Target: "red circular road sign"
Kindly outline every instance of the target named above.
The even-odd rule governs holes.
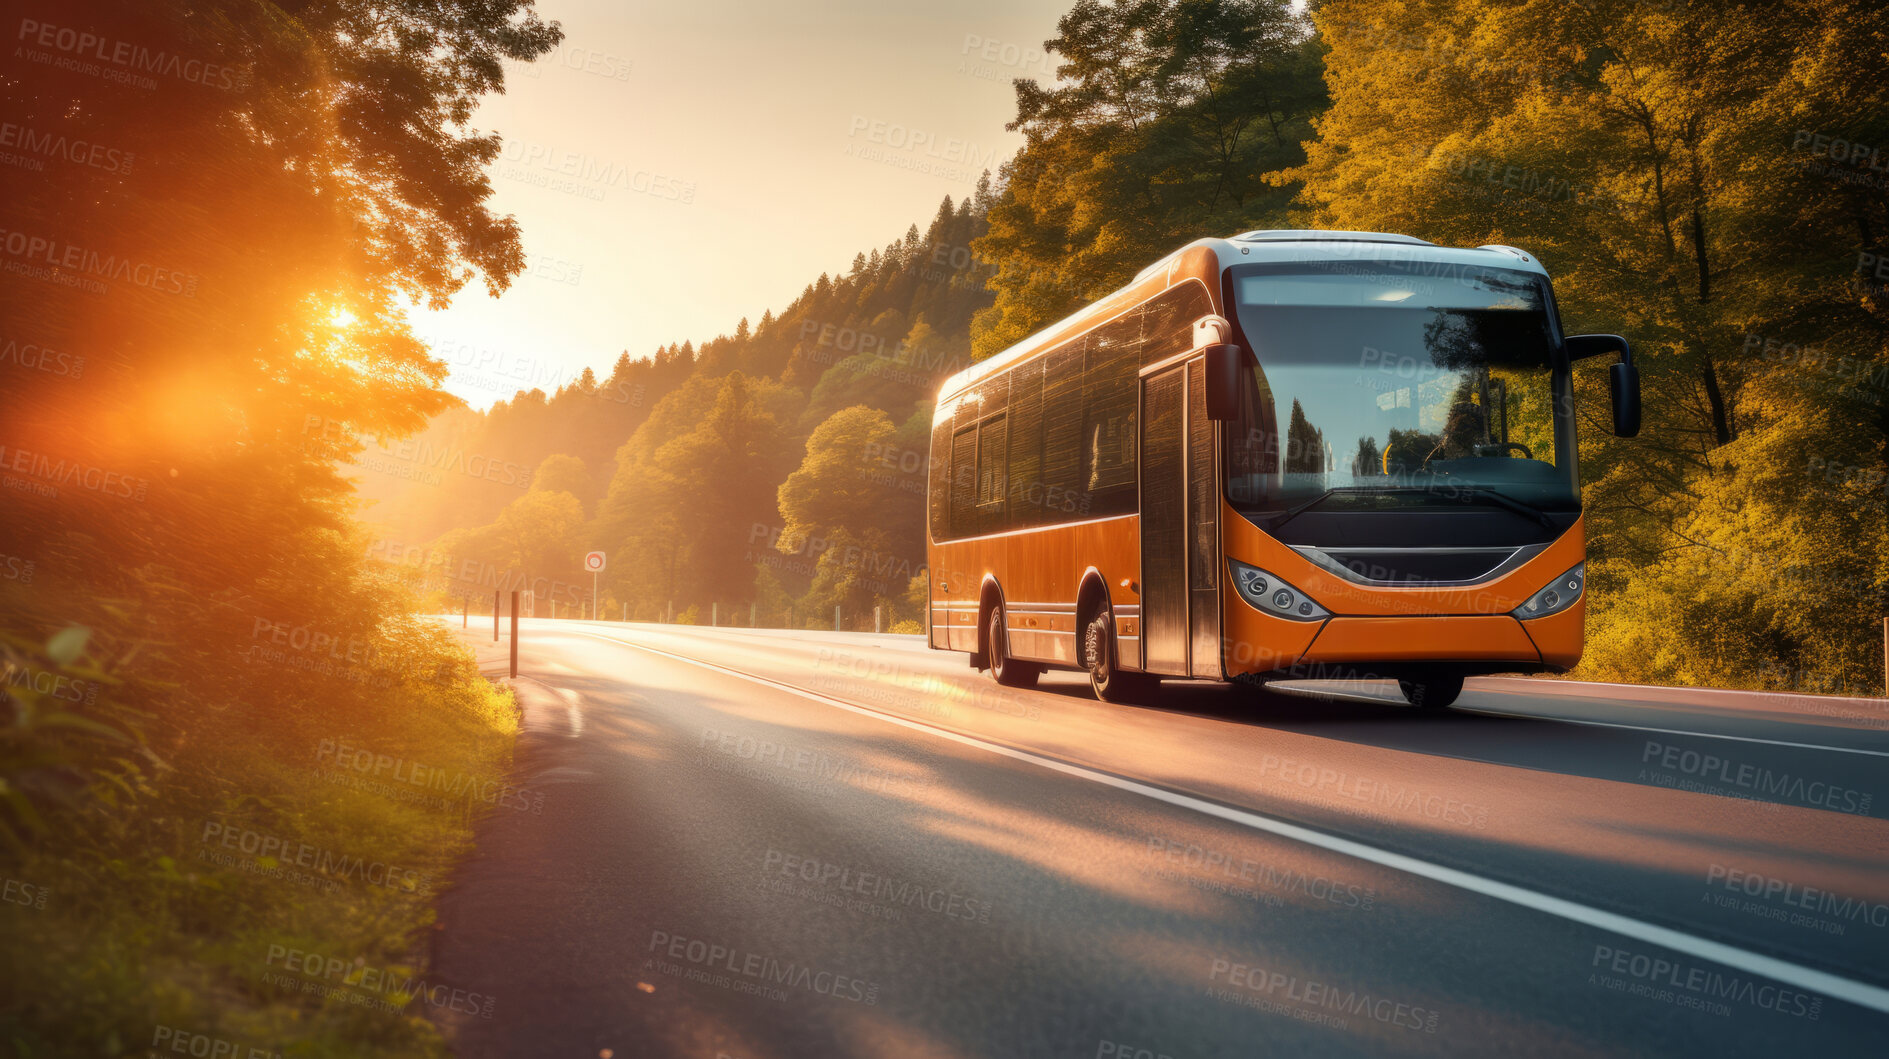
[[[596,572],[605,569],[605,553],[601,551],[591,551],[585,557],[584,564],[587,571]]]

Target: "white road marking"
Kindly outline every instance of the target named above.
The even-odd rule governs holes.
[[[870,709],[834,697],[720,665],[614,637],[573,629],[575,633],[631,647],[791,693],[835,707],[1213,817],[1574,922],[1659,946],[1889,1014],[1889,989],[1659,925],[1308,828],[1241,809]]]
[[[1532,719],[1580,725],[1615,728],[1664,734],[1746,742],[1785,747],[1882,757],[1889,757],[1889,751],[1833,746],[1723,734],[1669,729],[1592,720],[1528,714],[1504,711],[1467,708],[1463,711],[1486,715]]]
[[[1605,727],[1672,735],[1746,742],[1785,747],[1889,758],[1889,751],[1825,745],[1716,733],[1672,729],[1567,717],[1557,714],[1537,714],[1459,705],[1452,708],[1459,712],[1589,726]],[[1296,687],[1276,687],[1269,690],[1302,697],[1340,699],[1349,699],[1374,703],[1402,703],[1401,697],[1371,695],[1365,692]]]
[[[584,729],[584,723],[583,714],[580,703],[580,698],[576,692],[565,688],[553,688],[566,704],[570,738],[580,737]]]

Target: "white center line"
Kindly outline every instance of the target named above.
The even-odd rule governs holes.
[[[1257,813],[888,714],[826,695],[724,666],[615,637],[573,629],[576,634],[620,644],[788,692],[841,709],[1080,778],[1478,894],[1759,975],[1883,1013],[1889,1013],[1889,989],[1652,923],[1304,827]]]

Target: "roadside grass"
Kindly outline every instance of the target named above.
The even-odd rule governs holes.
[[[0,905],[0,943],[8,954],[0,979],[0,1040],[17,1056],[173,1054],[308,1057],[446,1055],[446,1048],[429,1015],[479,1006],[466,995],[488,997],[477,983],[434,983],[425,964],[437,893],[472,844],[472,824],[484,814],[517,808],[505,785],[518,723],[511,694],[480,679],[469,651],[442,632],[408,620],[391,632],[368,680],[299,681],[298,693],[330,684],[336,698],[371,699],[372,710],[336,710],[293,694],[271,699],[271,714],[206,722],[175,750],[142,791],[104,791],[82,842],[54,834],[4,852],[6,903]]]

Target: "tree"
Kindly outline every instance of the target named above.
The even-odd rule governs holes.
[[[574,584],[578,565],[580,533],[584,522],[582,508],[576,497],[566,492],[533,490],[519,497],[502,512],[496,525],[499,538],[507,550],[506,557],[513,569],[526,576],[534,589],[539,578]]]
[[[814,556],[814,576],[804,606],[821,614],[838,604],[844,612],[861,616],[879,602],[898,613],[914,571],[924,567],[924,464],[920,458],[928,434],[929,414],[916,415],[900,429],[880,410],[856,405],[833,414],[810,434],[802,463],[779,488],[779,507],[784,526],[777,547],[785,554]]]
[[[1359,437],[1358,447],[1353,459],[1351,472],[1354,477],[1363,477],[1383,475],[1383,453],[1377,446],[1375,437]]]
[[[1310,424],[1299,401],[1295,398],[1292,405],[1286,438],[1286,450],[1283,469],[1284,473],[1319,473],[1325,470],[1324,444],[1322,431]]]
[[[678,596],[706,603],[747,602],[753,590],[753,568],[743,559],[758,529],[764,539],[775,523],[774,488],[790,467],[791,452],[783,423],[796,418],[802,395],[771,380],[752,379],[737,370],[719,378],[699,374],[663,400],[619,452],[617,471],[600,511],[598,534],[620,552],[655,555],[657,566],[641,571],[642,591],[662,600]]]
[[[569,455],[557,454],[545,458],[533,474],[530,487],[532,491],[563,492],[580,498],[590,495],[591,485],[589,473],[583,460]]]
[[[908,498],[899,497],[894,423],[881,411],[861,405],[838,411],[816,427],[806,442],[805,458],[778,488],[779,510],[784,523],[779,546],[784,551],[800,551],[809,540],[823,539],[843,528],[862,530],[897,520],[903,509],[914,507]]]
[[[1882,493],[1854,485],[1889,473],[1889,421],[1880,374],[1889,363],[1884,301],[1851,272],[1881,250],[1889,204],[1830,144],[1889,142],[1885,80],[1836,56],[1879,52],[1889,21],[1881,7],[1831,0],[1781,5],[1528,2],[1498,7],[1480,0],[1385,3],[1333,0],[1316,8],[1334,100],[1296,177],[1318,225],[1406,232],[1448,244],[1514,243],[1541,256],[1572,330],[1620,331],[1634,338],[1647,389],[1647,429],[1633,442],[1608,437],[1598,373],[1577,372],[1593,604],[1589,658],[1620,677],[1762,684],[1761,659],[1791,672],[1859,674],[1872,651],[1889,571],[1889,516]],[[1846,365],[1847,386],[1806,365]]]
[[[1045,46],[1062,60],[1056,84],[1046,87],[1022,78],[1016,82],[1017,117],[1007,128],[1024,133],[1026,146],[1003,169],[1003,194],[989,208],[989,232],[976,242],[978,253],[999,267],[990,280],[996,304],[979,314],[972,332],[975,356],[988,356],[1130,279],[1141,268],[1192,238],[1276,224],[1290,204],[1292,189],[1269,180],[1267,174],[1299,164],[1308,120],[1325,102],[1317,49],[1306,22],[1282,0],[1200,3],[1187,0],[1080,1],[1058,24],[1059,35]]]
[[[272,0],[71,0],[43,11],[20,11],[15,44],[0,52],[0,105],[8,130],[0,216],[9,244],[0,304],[8,355],[0,360],[0,443],[11,475],[28,453],[41,489],[9,488],[0,509],[0,548],[36,560],[33,579],[0,578],[0,671],[21,662],[96,682],[97,698],[55,704],[0,686],[0,836],[9,839],[9,873],[72,894],[112,875],[109,898],[4,925],[6,951],[61,954],[0,975],[10,1054],[117,1054],[161,1008],[180,1021],[270,1023],[287,1010],[254,993],[174,988],[176,967],[209,981],[236,973],[245,939],[287,932],[344,942],[372,963],[407,960],[414,918],[390,906],[307,919],[301,908],[209,863],[188,870],[199,901],[178,903],[174,864],[193,857],[171,824],[203,813],[240,813],[293,845],[373,833],[389,861],[423,856],[369,803],[340,804],[307,770],[282,768],[322,729],[386,748],[425,746],[430,761],[483,781],[514,723],[446,631],[414,617],[404,572],[368,558],[406,551],[363,533],[345,462],[373,440],[398,441],[456,403],[438,387],[447,370],[405,326],[405,303],[441,306],[473,280],[502,291],[523,264],[516,223],[488,208],[498,138],[469,124],[481,96],[503,90],[505,64],[545,54],[562,36],[523,0],[466,3]],[[314,1031],[326,1050],[420,1054],[438,1047],[430,1027],[348,1028],[341,1019]],[[463,467],[453,456],[390,445],[367,473],[431,489]],[[61,372],[24,368],[14,343],[61,354]],[[410,832],[455,845],[471,832],[419,823]]]
[[[299,689],[238,661],[258,616],[294,615],[331,633],[378,643],[393,603],[356,546],[352,486],[337,465],[363,452],[366,438],[401,438],[455,402],[438,387],[446,370],[406,328],[401,299],[440,306],[474,279],[502,291],[524,263],[515,222],[487,208],[499,140],[468,125],[479,98],[503,88],[504,62],[533,60],[562,38],[525,0],[454,6],[415,2],[307,4],[78,1],[60,6],[59,20],[103,41],[136,42],[139,53],[174,62],[135,86],[111,83],[92,63],[38,63],[27,46],[0,52],[0,107],[12,122],[58,144],[110,145],[113,165],[52,158],[44,170],[7,167],[0,226],[56,245],[65,262],[40,277],[9,275],[0,292],[9,337],[85,357],[83,379],[8,369],[0,394],[9,455],[22,450],[98,471],[129,488],[9,492],[0,532],[10,552],[50,557],[33,592],[0,600],[6,630],[40,642],[42,628],[79,620],[97,631],[96,643],[146,636],[146,614],[166,615],[165,648],[138,653],[125,681],[156,673],[171,687],[125,694],[131,713],[148,719],[158,759],[186,745],[205,717],[227,726],[275,714]],[[425,458],[391,456],[388,473],[424,480],[442,472]],[[313,696],[338,714],[355,706],[352,696]]]

